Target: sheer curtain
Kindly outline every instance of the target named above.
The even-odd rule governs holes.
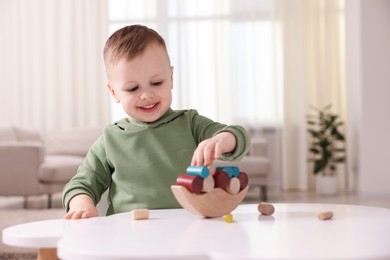
[[[283,189],[309,189],[314,187],[313,176],[308,168],[307,157],[307,139],[305,115],[309,112],[309,104],[321,108],[332,103],[334,112],[338,113],[343,121],[346,122],[346,93],[345,70],[345,13],[343,0],[279,0],[277,10],[280,23],[280,33],[283,44],[284,89],[283,152]],[[341,168],[340,189],[346,189],[348,185],[347,180],[347,174],[344,168]]]
[[[107,30],[107,6],[105,0],[59,0],[55,1],[47,0],[0,0],[0,29],[1,33],[0,50],[0,80],[1,84],[0,111],[0,123],[45,129],[90,126],[100,126],[110,121],[110,101],[108,92],[105,86],[106,80],[102,56],[103,45],[108,35]]]

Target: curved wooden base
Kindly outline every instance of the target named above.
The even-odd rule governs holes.
[[[172,185],[171,189],[175,197],[181,206],[185,209],[197,215],[205,217],[220,217],[225,215],[233,211],[243,200],[250,186],[248,186],[241,191],[237,194],[230,194],[220,188],[215,188],[211,191],[203,194],[194,194],[188,191],[185,187],[178,185]]]

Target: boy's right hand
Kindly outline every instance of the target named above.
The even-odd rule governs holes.
[[[98,216],[98,212],[93,202],[93,201],[88,195],[84,194],[80,194],[72,198],[69,204],[69,209],[68,213],[63,217],[66,219],[81,219],[85,218],[96,217]]]

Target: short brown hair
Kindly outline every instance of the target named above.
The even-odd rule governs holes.
[[[154,30],[142,25],[133,25],[129,26],[126,26],[114,32],[108,39],[105,45],[104,50],[104,60],[107,69],[109,64],[114,64],[118,62],[123,59],[129,61],[139,55],[143,53],[150,44],[155,43],[161,46],[166,50],[166,45],[164,39]]]

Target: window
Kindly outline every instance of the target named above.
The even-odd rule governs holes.
[[[163,36],[166,41],[172,64],[175,68],[174,79],[173,100],[172,109],[194,108],[209,118],[226,123],[248,123],[257,125],[272,124],[278,123],[280,119],[278,115],[281,93],[276,83],[275,68],[275,53],[273,13],[274,9],[274,1],[270,0],[110,0],[109,4],[109,29],[110,33],[126,25],[140,23],[155,29]],[[117,104],[113,104],[113,121],[125,116]]]

